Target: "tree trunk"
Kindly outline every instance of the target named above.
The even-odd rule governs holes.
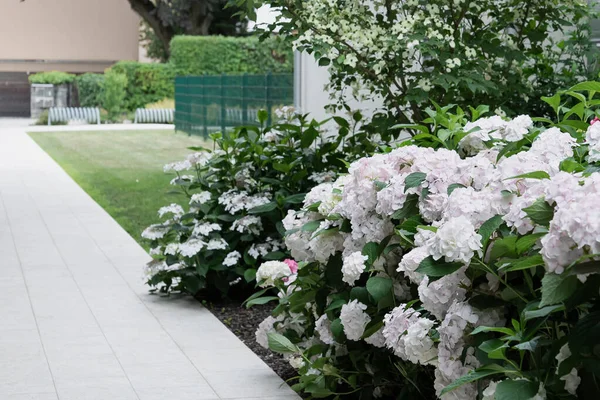
[[[157,9],[154,3],[150,0],[128,0],[133,10],[144,19],[153,30],[156,35],[161,42],[167,54],[167,56],[170,55],[170,42],[175,33],[171,26],[164,25],[158,17],[157,13]]]
[[[205,36],[209,34],[209,30],[212,23],[214,19],[214,14],[213,5],[211,1],[199,1],[193,3],[191,7],[190,14],[190,20],[192,25],[187,33],[193,35],[200,35]]]

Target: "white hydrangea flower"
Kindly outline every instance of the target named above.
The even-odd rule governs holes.
[[[454,301],[464,301],[466,294],[466,289],[462,286],[467,286],[471,283],[464,273],[465,267],[455,272],[430,283],[428,277],[424,277],[419,285],[418,290],[419,298],[423,304],[423,308],[430,312],[440,320],[442,320]]]
[[[557,367],[557,371],[559,367],[560,368],[561,363],[570,357],[571,357],[572,354],[569,347],[568,343],[565,343],[560,349],[558,354],[557,354],[555,358],[558,362]]]
[[[180,172],[188,170],[192,168],[192,164],[187,160],[166,164],[163,168],[164,173],[172,172]]]
[[[211,233],[215,231],[220,231],[222,228],[219,224],[215,223],[203,222],[196,224],[192,232],[192,235],[197,236],[207,236]]]
[[[207,246],[207,250],[225,250],[229,246],[227,242],[223,239],[221,238],[217,238],[219,239],[212,239],[208,242]]]
[[[199,239],[192,238],[187,241],[179,245],[179,252],[182,256],[187,257],[192,257],[199,253],[206,245],[207,243]]]
[[[542,247],[541,254],[548,272],[552,272],[558,274],[562,274],[565,268],[578,259],[584,254],[583,250],[578,248],[577,244],[573,241],[569,235],[558,228],[556,223],[551,222],[549,233],[542,237],[541,242]]]
[[[577,393],[577,389],[580,383],[581,383],[581,379],[578,375],[577,369],[572,367],[572,370],[567,374],[561,377],[560,380],[565,381],[565,390],[576,397]]]
[[[434,325],[434,321],[424,318],[418,318],[408,329],[402,339],[404,342],[404,352],[407,360],[415,364],[428,365],[436,365],[437,350],[432,339],[429,337],[429,332]]]
[[[164,215],[169,213],[173,214],[173,217],[176,218],[181,216],[185,213],[184,212],[183,208],[179,205],[174,203],[170,205],[162,207],[158,210],[158,213],[159,217],[163,217]]]
[[[426,247],[418,247],[403,255],[403,256],[398,266],[397,271],[399,272],[403,272],[406,277],[413,283],[419,284],[423,279],[423,274],[416,272],[416,270],[422,261],[429,256],[429,249]]]
[[[405,357],[404,347],[404,343],[401,339],[410,326],[416,322],[420,314],[411,308],[406,309],[406,304],[396,307],[384,316],[384,326],[382,333],[386,341],[386,346],[394,351],[394,353],[400,357]]]
[[[286,263],[278,261],[267,261],[262,264],[258,269],[256,275],[256,279],[260,286],[263,287],[274,286],[275,282],[281,281],[283,277],[284,279],[292,275],[290,268]]]
[[[343,259],[342,272],[343,275],[342,280],[351,286],[354,286],[354,284],[359,278],[366,268],[365,263],[368,259],[368,257],[361,254],[361,252],[355,252],[347,256]]]
[[[551,165],[556,170],[558,170],[560,162],[565,159],[573,156],[573,148],[576,144],[576,140],[569,134],[561,131],[557,128],[550,128],[539,135],[534,141],[529,152],[530,154],[534,155],[543,161]]]
[[[164,254],[169,255],[175,255],[178,253],[179,249],[179,243],[170,243],[165,247],[164,252]]]
[[[588,162],[595,162],[600,161],[600,125],[596,122],[589,126],[586,132],[586,142],[589,146],[589,151],[587,159]]]
[[[533,122],[530,116],[526,115],[520,115],[510,121],[508,121],[502,132],[502,139],[511,142],[515,142],[521,140],[533,125]]]
[[[231,230],[236,231],[240,233],[248,233],[256,235],[260,234],[263,228],[262,222],[261,218],[253,215],[248,215],[236,220],[232,222]]]
[[[159,224],[153,224],[144,230],[141,235],[143,239],[144,238],[150,240],[154,240],[163,238],[168,232],[170,230],[169,226],[167,226]]]
[[[315,327],[315,331],[317,332],[320,339],[323,343],[330,345],[335,342],[333,335],[331,331],[331,323],[328,319],[326,313],[316,320]]]
[[[501,192],[489,189],[478,191],[471,187],[466,188],[458,188],[454,190],[448,198],[444,211],[444,217],[445,219],[463,216],[471,222],[476,229],[480,228],[482,224],[494,216],[500,214],[504,214],[503,199]]]
[[[386,340],[384,336],[383,335],[383,327],[376,332],[370,336],[366,338],[365,337],[365,342],[375,347],[382,348],[386,347],[385,346]]]
[[[223,262],[224,267],[225,266],[231,266],[236,265],[241,258],[241,254],[237,251],[233,251],[233,252],[228,253]]]
[[[493,381],[492,380],[483,392],[482,391],[483,396],[482,400],[495,400],[495,394],[496,388],[499,382]]]
[[[274,324],[277,322],[280,322],[280,320],[271,316],[269,316],[260,323],[255,333],[256,342],[264,348],[267,349],[269,348],[268,343],[268,334],[275,332]]]
[[[354,300],[349,303],[342,306],[340,314],[340,319],[346,336],[349,340],[358,341],[362,336],[366,326],[371,320],[370,316],[364,311],[368,307],[357,300]]]
[[[211,198],[211,193],[207,191],[203,191],[203,192],[193,194],[190,200],[190,204],[195,204],[200,205],[204,204],[210,200]]]
[[[436,260],[443,258],[448,262],[460,261],[468,265],[472,257],[477,253],[481,253],[482,246],[481,241],[481,235],[475,232],[473,224],[464,216],[450,218],[439,227],[435,235],[429,243],[429,249],[431,256]]]
[[[305,365],[305,362],[303,358],[301,357],[292,357],[289,359],[289,363],[291,367],[297,370],[301,368]]]

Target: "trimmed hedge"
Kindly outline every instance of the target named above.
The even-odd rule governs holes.
[[[126,96],[124,106],[125,110],[132,111],[138,108],[142,108],[147,104],[153,103],[161,100],[165,98],[174,98],[174,84],[175,72],[173,66],[169,64],[140,63],[135,61],[121,61],[110,67],[114,72],[124,74],[127,78]]]
[[[177,75],[228,74],[238,74],[242,73],[261,74],[269,72],[278,73],[290,73],[293,69],[293,51],[281,38],[273,36],[261,42],[258,37],[190,36],[175,36],[171,42],[171,56],[170,61],[173,65]]]
[[[35,84],[51,84],[56,85],[67,84],[73,82],[75,78],[75,75],[59,71],[50,71],[48,72],[42,72],[30,75],[28,78],[30,83]]]
[[[102,103],[102,95],[105,78],[103,74],[86,73],[82,75],[76,76],[75,81],[77,86],[79,98],[79,103],[81,107],[99,107]]]

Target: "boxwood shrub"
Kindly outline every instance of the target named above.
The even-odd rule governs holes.
[[[174,98],[174,82],[175,72],[171,64],[146,63],[142,63],[134,61],[120,61],[110,68],[114,71],[126,75],[127,79],[126,95],[124,107],[127,111],[133,111],[138,108],[142,108],[147,104],[153,103],[161,100],[165,98]]]
[[[253,74],[270,72],[279,73],[285,73],[292,72],[293,64],[293,50],[278,37],[272,37],[260,42],[258,37],[189,36],[177,36],[171,40],[171,61],[178,75],[229,74],[249,73]]]

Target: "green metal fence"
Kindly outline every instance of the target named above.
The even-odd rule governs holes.
[[[257,124],[257,111],[265,108],[269,114],[269,124],[272,119],[272,113],[277,107],[293,105],[293,74],[267,74],[265,75],[237,75],[197,76],[177,77],[175,81],[175,129],[192,134],[200,134],[206,136],[211,132],[220,131],[225,131],[241,125]]]

